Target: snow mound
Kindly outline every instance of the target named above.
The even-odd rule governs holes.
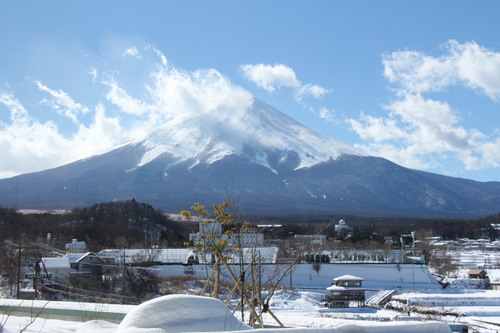
[[[141,304],[127,314],[118,327],[116,333],[152,333],[201,332],[249,330],[251,327],[243,323],[234,316],[229,308],[220,300],[208,297],[188,295],[169,295],[151,300]]]

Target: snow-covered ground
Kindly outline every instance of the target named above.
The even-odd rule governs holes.
[[[68,332],[87,333],[97,332],[102,333],[144,333],[213,332],[242,330],[246,332],[251,330],[248,326],[240,322],[239,318],[232,314],[232,309],[228,308],[220,301],[206,297],[179,295],[169,295],[146,302],[129,310],[127,315],[119,325],[103,321],[80,322],[38,318],[33,314],[34,319],[5,314],[0,317],[3,328],[2,333],[25,332],[43,332],[64,333]],[[260,333],[286,333],[290,330],[294,333],[361,332],[450,332],[449,327],[445,324],[434,321],[397,321],[398,313],[393,311],[357,308],[359,309],[342,310],[326,309],[320,306],[321,294],[310,292],[281,291],[274,296],[271,303],[271,308],[273,312],[285,326],[294,329],[259,329]],[[276,325],[276,321],[267,314],[264,319],[266,324]]]
[[[387,307],[405,312],[415,313],[429,317],[434,318],[448,319],[450,321],[457,321],[469,324],[481,332],[498,332],[500,329],[500,291],[492,290],[467,290],[444,290],[440,293],[417,293],[409,292],[393,296]]]
[[[270,302],[270,309],[286,327],[307,328],[306,333],[334,332],[449,332],[447,325],[438,324],[431,320],[437,320],[447,323],[468,323],[478,332],[495,332],[500,329],[500,292],[473,289],[477,287],[466,278],[466,268],[461,268],[457,273],[455,288],[443,289],[430,274],[426,266],[418,265],[372,264],[340,264],[315,266],[308,264],[298,265],[291,275],[284,279],[284,287],[292,286],[295,290],[283,289],[276,292]],[[172,332],[172,322],[162,324],[162,318],[181,319],[176,325],[182,326],[184,322],[193,324],[193,315],[199,311],[198,318],[204,318],[202,329],[196,329],[192,326],[180,328],[179,332],[185,329],[189,331],[218,331],[222,329],[203,316],[216,317],[211,311],[217,306],[207,305],[205,300],[190,301],[191,310],[185,312],[186,306],[179,306],[179,298],[174,297],[174,306],[155,304],[149,306],[146,312],[141,306],[97,304],[70,302],[51,302],[43,306],[48,308],[72,310],[83,312],[112,312],[124,314],[135,311],[134,317],[164,328],[152,329],[147,333]],[[363,286],[368,288],[367,296],[381,290],[394,290],[398,292],[391,303],[394,310],[369,308],[330,309],[323,306],[321,300],[326,294],[326,287],[330,286],[333,278],[347,273],[365,278]],[[101,320],[83,322],[91,317],[73,320],[45,319],[37,315],[36,311],[23,317],[3,311],[0,316],[1,333],[24,332],[97,332],[101,333],[140,332],[137,328],[119,328],[119,324]],[[162,267],[164,275],[177,275],[186,268],[173,266]],[[270,314],[264,314],[265,325],[278,325]],[[0,306],[8,304],[17,304],[15,300],[0,300]],[[201,269],[197,272],[195,267],[188,274],[200,275],[204,274]],[[489,276],[500,277],[500,272],[488,270]],[[229,309],[225,309],[224,322],[228,320],[226,315],[231,313],[234,308]],[[241,315],[238,310],[235,314],[239,320]],[[243,319],[248,320],[248,312]],[[282,328],[279,333],[287,333]]]

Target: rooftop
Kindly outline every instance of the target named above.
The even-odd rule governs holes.
[[[333,281],[364,281],[364,279],[363,278],[351,275],[342,275],[342,276],[334,278]]]

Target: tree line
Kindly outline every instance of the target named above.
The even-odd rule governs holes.
[[[27,239],[44,243],[48,242],[47,237],[50,233],[50,244],[61,249],[73,239],[84,240],[91,251],[98,251],[104,248],[115,248],[150,247],[154,245],[161,247],[182,247],[189,233],[196,230],[198,224],[173,221],[168,215],[146,203],[140,203],[133,199],[126,201],[98,203],[88,207],[75,208],[65,214],[54,214],[44,213],[22,214],[11,208],[0,208],[0,242],[7,239],[16,240]],[[455,240],[461,238],[495,238],[500,236],[491,224],[500,224],[500,213],[476,220],[444,219],[432,219],[364,217],[344,217],[353,228],[349,238],[342,240],[348,244],[378,243],[383,244],[387,237],[391,237],[397,242],[400,235],[413,231],[427,237],[439,237],[445,240]],[[281,223],[280,227],[263,229],[266,238],[283,240],[301,234],[323,234],[330,238],[335,237],[334,226],[341,217],[313,217],[309,219],[302,217],[291,216],[278,218],[247,218],[252,224],[265,223]]]
[[[0,241],[5,241],[6,239],[17,240],[27,239],[44,243],[50,242],[52,246],[63,249],[66,243],[70,243],[72,239],[84,240],[89,248],[93,251],[98,251],[105,248],[142,247],[150,247],[159,243],[169,247],[181,247],[190,229],[189,225],[173,221],[167,214],[155,209],[147,203],[139,203],[133,199],[128,201],[99,203],[88,207],[74,209],[64,214],[54,214],[44,213],[22,214],[11,208],[0,208]]]

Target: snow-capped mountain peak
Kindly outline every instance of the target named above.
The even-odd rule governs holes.
[[[404,168],[384,159],[360,154],[348,146],[314,132],[261,101],[252,99],[245,108],[237,108],[232,112],[230,107],[217,107],[196,116],[177,117],[166,123],[145,138],[116,148],[108,152],[52,169],[0,180],[0,203],[6,207],[53,209],[80,207],[98,202],[135,199],[174,213],[187,208],[194,202],[209,204],[235,198],[247,212],[261,216],[304,214],[357,214],[381,216],[454,216],[462,218],[468,216],[483,217],[497,212],[500,204],[500,182],[481,183],[468,180],[452,178]]]
[[[357,155],[362,155],[351,147],[313,131],[265,103],[257,99],[252,99],[251,103],[245,108],[243,112],[225,113],[223,117],[214,110],[212,114],[205,114],[194,117],[179,117],[171,120],[157,129],[147,137],[133,143],[143,147],[145,151],[137,166],[139,167],[149,163],[162,155],[168,154],[174,161],[171,166],[187,160],[192,160],[195,164],[202,161],[211,164],[229,155],[234,154],[245,157],[253,162],[264,166],[275,172],[273,165],[280,164],[287,164],[293,169],[305,168],[330,159],[335,159],[342,154]]]

